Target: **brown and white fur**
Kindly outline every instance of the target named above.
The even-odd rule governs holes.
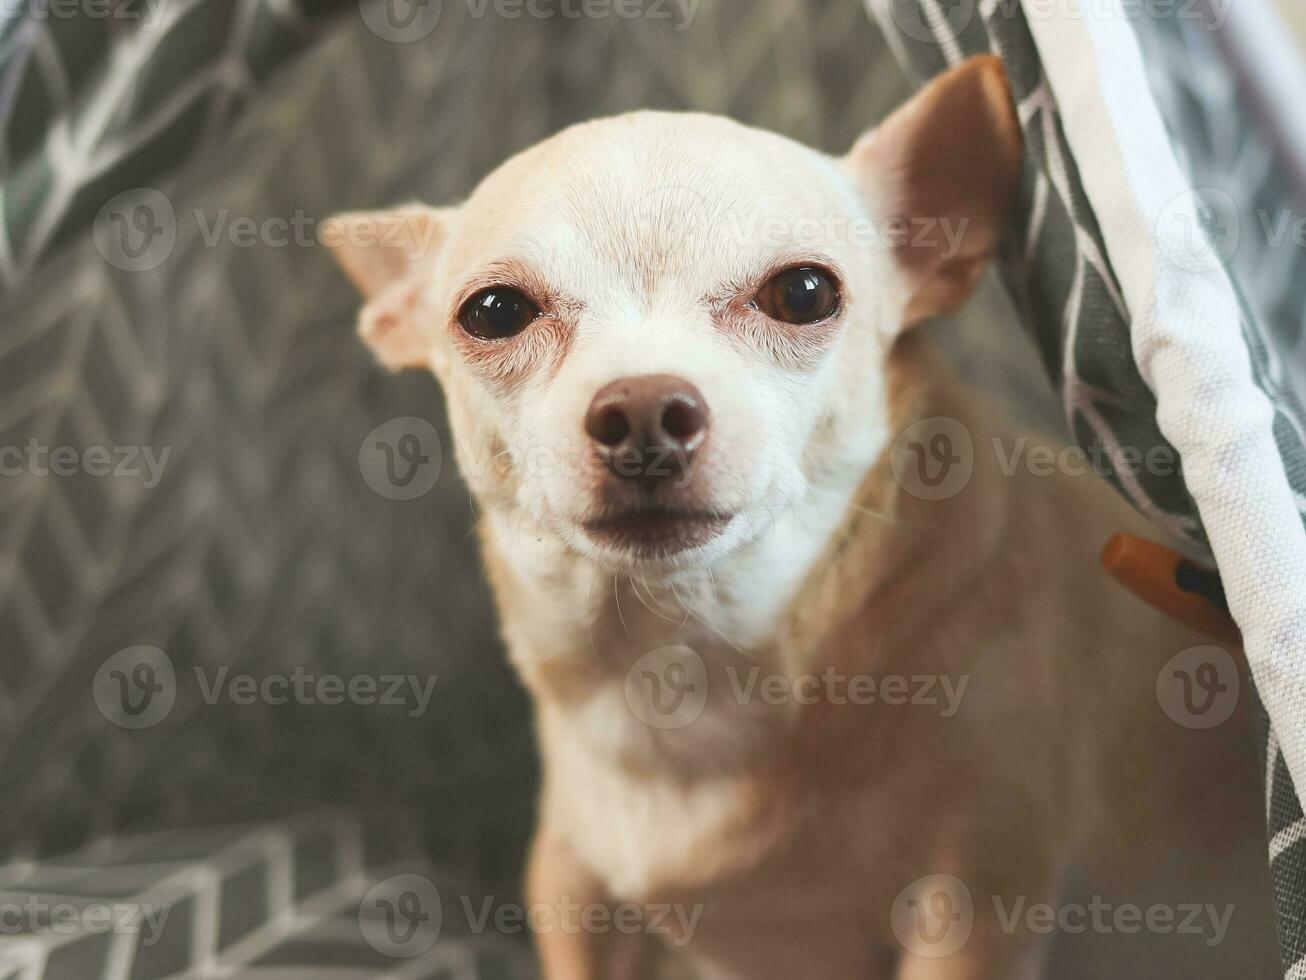
[[[537,942],[546,978],[650,977],[669,949],[693,976],[948,979],[1035,977],[1046,942],[1025,928],[1003,928],[992,899],[1058,902],[1067,869],[1086,869],[1101,888],[1153,888],[1187,859],[1213,867],[1264,853],[1245,709],[1215,731],[1189,731],[1163,715],[1156,700],[1157,670],[1177,652],[1203,642],[1132,598],[1097,571],[1097,554],[1109,534],[1140,523],[1097,477],[1006,475],[988,446],[1015,438],[934,360],[914,323],[962,304],[990,263],[1018,174],[1022,143],[999,62],[981,57],[947,72],[839,159],[714,116],[645,112],[577,125],[506,162],[459,207],[340,215],[327,230],[339,260],[367,297],[359,328],[385,365],[434,370],[445,390],[461,469],[481,507],[483,548],[511,657],[534,696],[545,779],[527,889],[532,903],[672,903],[701,915],[672,942],[599,930],[542,929]],[[710,431],[676,500],[727,517],[655,554],[588,531],[595,514],[611,512],[611,476],[594,463],[583,421],[595,393],[616,380],[654,375],[686,379],[710,407]],[[911,705],[776,702],[738,695],[738,677],[849,675],[967,678],[965,698],[952,716]],[[974,473],[964,490],[943,500],[919,500],[894,480],[889,449],[905,425],[934,415],[959,420],[974,441]],[[973,932],[960,950],[938,958],[893,931],[894,902],[914,879],[954,875],[974,897]],[[630,669],[651,651],[671,646],[692,651],[681,675],[706,686],[701,713],[678,728],[646,723],[631,703]],[[808,327],[776,321],[749,302],[776,270],[804,262],[830,271],[841,293],[837,313]],[[459,310],[479,291],[502,284],[530,297],[540,315],[514,337],[485,340],[462,329]],[[951,244],[829,233],[828,228],[890,228],[892,218],[926,217],[965,234]],[[1248,950],[1265,938],[1265,883],[1257,877],[1237,911]]]

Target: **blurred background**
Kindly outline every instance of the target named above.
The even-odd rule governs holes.
[[[1298,44],[1306,47],[1306,8],[1289,0],[1274,0],[1275,5],[1285,22],[1292,30]]]

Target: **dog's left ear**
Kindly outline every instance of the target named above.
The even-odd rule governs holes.
[[[1022,135],[1000,58],[980,55],[958,65],[931,81],[924,89],[856,143],[843,162],[881,220],[898,225],[893,254],[906,279],[908,295],[902,321],[903,327],[959,307],[977,285],[1000,239],[1022,162]]]
[[[430,366],[432,343],[418,321],[419,296],[444,240],[451,209],[437,209],[415,204],[382,211],[344,213],[331,218],[323,225],[321,238],[367,301],[359,313],[358,333],[375,353],[379,361],[391,370]]]

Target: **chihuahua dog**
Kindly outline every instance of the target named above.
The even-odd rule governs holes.
[[[1038,976],[1047,950],[1082,933],[1138,933],[1106,915],[1107,929],[1077,929],[1065,903],[1086,884],[1161,893],[1175,868],[1236,866],[1251,876],[1231,922],[1244,950],[1264,948],[1268,885],[1245,709],[1210,731],[1176,722],[1157,702],[1162,664],[1203,642],[1115,586],[1096,567],[1107,536],[1140,523],[1102,480],[1001,465],[1017,440],[936,361],[916,324],[959,307],[979,282],[1001,240],[1022,161],[1022,136],[1000,61],[984,56],[954,66],[837,159],[712,115],[643,112],[577,125],[506,162],[460,206],[338,215],[323,234],[365,299],[359,331],[386,367],[433,370],[445,392],[460,468],[482,510],[482,546],[510,655],[534,698],[544,781],[526,888],[533,907],[581,909],[581,926],[536,929],[543,974],[553,980],[662,976],[972,980]],[[1183,900],[1216,892],[1204,870]],[[921,423],[948,429],[899,440]]]

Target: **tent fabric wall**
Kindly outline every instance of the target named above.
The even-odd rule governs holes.
[[[34,0],[0,9],[0,297],[11,292],[31,276],[52,253],[80,233],[114,192],[165,180],[183,160],[221,147],[235,120],[261,93],[275,70],[320,39],[330,11],[344,6],[342,0],[269,1],[265,0],[179,0],[109,3],[80,15],[58,0]]]
[[[1146,448],[1169,444],[1179,451],[1183,467],[1131,483],[1119,473],[1115,482],[1182,549],[1217,562],[1264,708],[1264,759],[1270,846],[1285,972],[1305,976],[1302,912],[1306,901],[1306,824],[1291,781],[1306,774],[1306,414],[1302,409],[1304,248],[1279,233],[1296,215],[1288,166],[1264,117],[1251,112],[1220,47],[1216,7],[1176,5],[1169,17],[1129,17],[1121,4],[1068,2],[1052,8],[967,0],[872,0],[870,5],[900,57],[921,77],[969,54],[992,49],[1007,63],[1027,138],[1031,187],[1022,187],[1019,231],[1007,266],[1018,293],[1044,295],[1047,283],[1071,278],[1070,293],[1051,305],[1026,304],[1025,311],[1062,395],[1068,423],[1082,445]],[[1093,274],[1107,283],[1111,301],[1090,307]],[[1068,229],[1058,207],[1074,215]],[[1300,102],[1305,93],[1279,93]]]
[[[1177,160],[1202,204],[1221,216],[1226,236],[1239,235],[1235,247],[1223,246],[1229,272],[1250,312],[1241,320],[1257,377],[1275,405],[1274,427],[1288,479],[1300,508],[1306,476],[1306,452],[1302,451],[1306,390],[1306,219],[1306,172],[1300,150],[1306,129],[1301,92],[1306,92],[1306,67],[1298,60],[1271,71],[1251,71],[1249,61],[1258,58],[1287,62],[1297,56],[1291,44],[1257,52],[1246,44],[1281,34],[1282,28],[1260,2],[1239,2],[1228,7],[1228,25],[1219,32],[1203,29],[1203,23],[1180,19],[1142,19],[1134,23],[1147,75]],[[1265,777],[1271,860],[1285,970],[1290,977],[1306,974],[1306,820],[1276,732],[1263,715]],[[1300,699],[1288,698],[1286,725],[1301,729]],[[1288,82],[1302,86],[1297,95],[1267,87]],[[1266,601],[1278,603],[1282,594],[1271,591]]]

